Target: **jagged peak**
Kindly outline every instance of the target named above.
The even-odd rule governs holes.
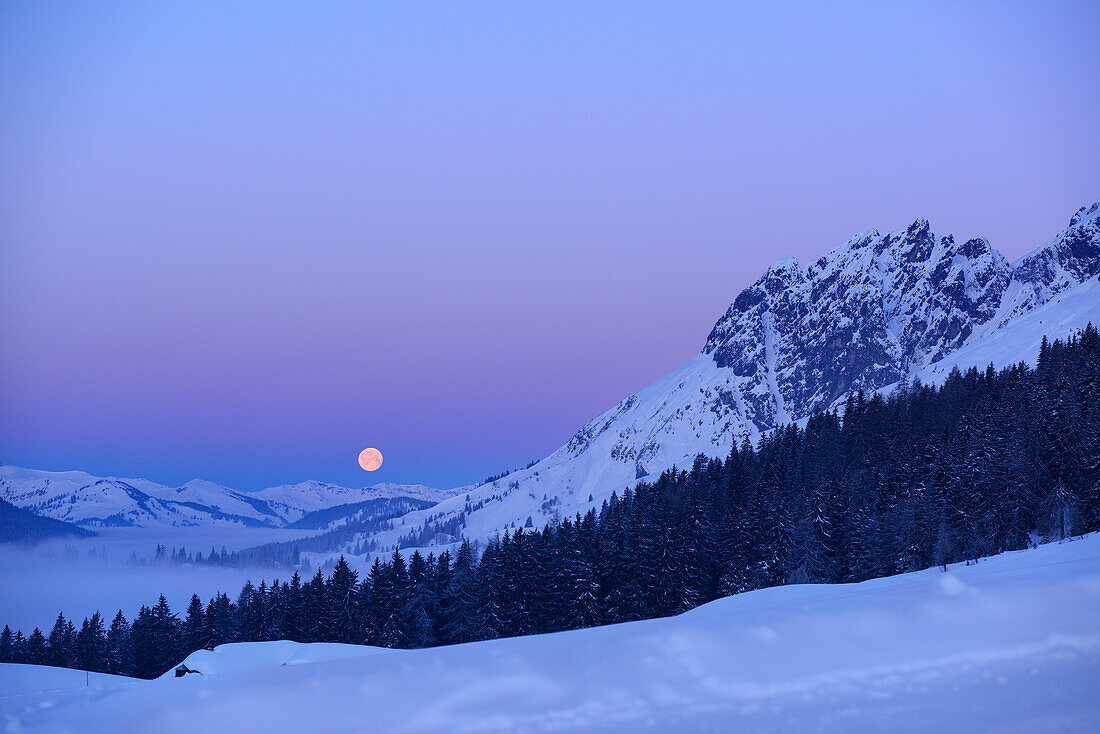
[[[888,250],[892,250],[909,260],[926,259],[931,256],[936,243],[928,219],[920,217],[904,229],[894,230],[882,235],[878,229],[873,228],[851,236],[844,244],[829,251],[815,262],[815,267],[821,269],[832,263],[843,262],[871,245],[875,256],[881,255]]]
[[[906,230],[906,234],[910,236],[919,235],[932,232],[928,218],[922,217],[918,217]]]
[[[787,257],[777,260],[769,266],[766,272],[769,273],[780,273],[796,271],[800,268],[797,259],[793,257]]]
[[[878,229],[873,228],[853,235],[844,244],[841,249],[856,249],[864,246],[868,243],[881,237],[880,233]]]
[[[991,256],[996,260],[1004,260],[1003,255],[991,245],[989,241],[984,237],[979,236],[968,240],[956,249],[959,255],[972,259],[988,255]]]
[[[1071,218],[1068,227],[1072,228],[1076,226],[1086,219],[1093,216],[1100,216],[1100,202],[1095,202],[1089,206],[1082,206]]]
[[[1024,277],[1050,279],[1056,276],[1053,269],[1069,267],[1077,281],[1092,276],[1100,265],[1100,201],[1088,206],[1083,206],[1072,216],[1068,226],[1047,243],[1026,254],[1012,263],[1012,268]]]
[[[976,298],[989,287],[998,293],[1012,279],[1037,284],[1047,291],[1089,278],[1100,269],[1100,202],[1078,210],[1069,227],[1028,259],[1023,268],[1010,264],[983,236],[960,242],[949,234],[937,239],[927,218],[919,217],[906,227],[881,235],[874,228],[852,237],[801,271],[795,258],[778,259],[756,281],[741,292],[709,334],[702,353],[713,354],[720,366],[742,362],[738,349],[752,350],[752,345],[735,346],[750,330],[757,313],[791,303],[790,318],[818,309],[820,305],[805,301],[819,298],[838,281],[859,284],[862,293],[879,292],[867,301],[871,309],[877,298],[885,298],[894,307],[908,296],[893,292],[900,288],[917,293],[916,284],[924,280],[929,292],[944,289],[943,298],[962,298],[953,289],[965,283],[967,298]],[[969,301],[959,301],[960,308],[977,308]],[[832,294],[835,299],[843,300],[846,295]]]

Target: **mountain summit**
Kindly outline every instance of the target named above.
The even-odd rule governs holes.
[[[672,374],[690,372],[662,391],[663,380],[620,403],[612,412],[583,427],[568,445],[573,456],[585,451],[596,436],[621,427],[609,458],[634,463],[639,477],[672,464],[659,461],[663,445],[687,439],[685,459],[698,451],[713,453],[788,421],[803,418],[857,390],[871,391],[899,381],[1045,303],[1059,293],[1100,273],[1100,203],[1081,209],[1051,242],[1011,264],[982,237],[958,244],[952,236],[936,238],[927,219],[918,219],[905,229],[883,235],[874,230],[855,236],[804,269],[791,257],[774,263],[758,281],[743,290],[711,331],[699,357]],[[625,417],[646,412],[653,407],[643,424],[621,429]]]
[[[896,382],[1043,303],[1057,293],[1100,273],[1100,203],[1080,210],[1053,241],[1011,265],[982,237],[960,244],[950,235],[936,239],[927,220],[920,218],[904,230],[881,235],[875,230],[856,236],[802,270],[792,259],[781,260],[741,293],[713,329],[702,351],[731,373],[728,385],[738,391],[743,406],[739,416],[748,436],[787,420],[804,417],[856,390],[871,390]]]

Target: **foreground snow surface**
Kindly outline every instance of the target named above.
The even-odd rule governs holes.
[[[205,674],[138,682],[93,674],[84,688],[84,673],[0,664],[0,725],[8,731],[334,731],[361,732],[646,731],[964,731],[1047,732],[1100,730],[1100,536],[1095,536],[952,567],[946,574],[936,569],[853,585],[795,586],[764,590],[717,601],[678,617],[571,632],[415,651],[283,642],[229,645],[191,655],[187,663]]]

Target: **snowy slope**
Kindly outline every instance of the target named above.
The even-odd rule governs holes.
[[[6,716],[10,708],[20,697],[45,693],[62,694],[78,689],[85,692],[100,691],[121,686],[126,687],[132,686],[134,679],[101,673],[90,673],[78,670],[45,666],[17,664],[0,664],[0,715]],[[9,724],[7,730],[11,730],[10,719],[4,723]]]
[[[299,519],[307,513],[340,505],[379,499],[405,497],[434,502],[438,502],[453,495],[453,492],[431,488],[424,485],[409,485],[390,483],[381,483],[360,489],[353,489],[311,480],[302,483],[272,487],[256,492],[251,496],[264,502],[290,523]]]
[[[248,503],[239,500],[231,490],[206,482],[193,482],[175,489],[140,479],[100,478],[79,471],[47,472],[2,465],[0,469],[0,496],[13,504],[43,516],[87,526],[176,526],[217,524],[245,524],[252,525],[275,524],[275,519]]]
[[[410,497],[437,501],[451,494],[419,485],[380,484],[360,489],[352,489],[316,482],[270,488],[256,493],[239,492],[209,481],[193,480],[179,487],[169,487],[143,479],[101,478],[77,471],[51,472],[0,465],[0,497],[17,506],[43,516],[87,526],[130,526],[145,527],[184,526],[256,526],[281,527],[300,518],[309,511],[385,497]]]
[[[1100,320],[1095,279],[1100,272],[1100,203],[1078,210],[1065,230],[1030,254],[1011,264],[981,237],[959,244],[950,236],[936,238],[927,220],[919,219],[906,229],[884,234],[874,230],[858,235],[803,269],[791,258],[778,261],[754,284],[743,290],[713,329],[701,353],[680,368],[628,398],[582,427],[567,444],[532,466],[487,485],[465,488],[462,495],[406,517],[406,525],[465,514],[465,536],[476,539],[528,521],[539,528],[556,513],[567,516],[598,506],[611,494],[672,466],[688,467],[696,455],[725,456],[735,443],[752,440],[782,422],[805,418],[816,409],[833,406],[854,390],[874,391],[918,374],[929,382],[939,370],[944,376],[953,364],[1002,365],[1036,356],[1043,332],[1054,338]],[[375,537],[383,547],[396,541],[399,530]]]
[[[243,673],[285,666],[327,662],[352,658],[363,658],[373,655],[400,654],[400,651],[386,648],[337,643],[300,643],[284,640],[250,643],[233,643],[221,645],[212,650],[200,650],[190,654],[182,663],[189,669],[205,676]],[[167,679],[175,677],[174,670],[170,670],[160,677]]]
[[[413,651],[280,642],[225,646],[187,659],[205,675],[132,682],[118,687],[34,692],[19,666],[0,666],[0,718],[9,731],[90,732],[197,732],[239,730],[282,732],[657,732],[794,731],[1091,732],[1100,728],[1100,614],[1100,537],[1007,554],[944,572],[935,569],[853,585],[777,587],[719,600],[677,617],[568,632]],[[60,686],[40,680],[40,690]]]
[[[941,384],[955,366],[963,371],[973,366],[980,368],[993,364],[997,369],[1024,361],[1034,367],[1043,337],[1064,339],[1078,332],[1089,323],[1100,326],[1100,276],[1063,291],[1042,306],[1013,320],[1003,328],[992,332],[952,353],[946,357],[910,375],[926,384]]]

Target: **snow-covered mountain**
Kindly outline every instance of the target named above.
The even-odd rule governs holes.
[[[739,420],[742,437],[809,414],[857,390],[873,390],[896,381],[977,340],[1100,272],[1100,203],[1077,211],[1067,228],[1049,243],[1011,265],[982,237],[959,244],[950,235],[937,239],[925,219],[918,219],[905,230],[882,235],[873,230],[854,237],[804,269],[790,259],[775,263],[761,279],[742,292],[712,330],[701,354],[710,356],[718,369],[728,370],[726,384],[741,397],[734,410],[719,411]]]
[[[352,489],[313,480],[296,484],[271,487],[255,493],[253,497],[262,501],[287,521],[293,522],[312,512],[340,505],[356,503],[379,499],[408,498],[433,502],[438,502],[454,494],[422,485],[412,485],[389,483],[381,483],[360,489]]]
[[[478,539],[509,526],[541,525],[556,513],[566,515],[596,507],[611,494],[674,465],[688,466],[698,453],[723,457],[735,443],[755,439],[777,424],[806,417],[816,409],[839,404],[851,391],[880,389],[917,375],[927,382],[944,377],[952,365],[1002,365],[1035,358],[1042,336],[1061,337],[1100,318],[1100,203],[1080,209],[1056,238],[1011,264],[982,237],[959,243],[951,236],[935,237],[928,221],[919,219],[905,229],[882,234],[874,230],[855,236],[805,268],[792,259],[776,261],[760,279],[742,291],[714,327],[701,352],[689,362],[586,424],[562,447],[538,463],[489,484],[466,488],[462,495],[405,518],[407,524],[465,515],[465,536]],[[396,539],[383,534],[382,545]]]
[[[144,480],[102,479],[79,472],[51,473],[0,467],[0,497],[40,514],[85,525],[156,525],[247,524],[281,526],[321,509],[389,497],[407,497],[439,503],[405,515],[395,528],[373,537],[383,549],[417,526],[463,517],[463,536],[476,539],[511,526],[541,525],[557,514],[566,515],[596,507],[611,494],[674,465],[687,466],[699,453],[721,457],[736,443],[755,439],[776,425],[840,403],[850,392],[880,390],[906,378],[942,379],[953,366],[1002,365],[1035,358],[1042,335],[1062,337],[1100,316],[1100,203],[1080,209],[1053,240],[1011,264],[982,237],[958,244],[952,236],[936,237],[926,219],[919,219],[905,229],[882,234],[874,230],[855,236],[805,268],[792,259],[776,261],[761,278],[740,293],[714,327],[698,356],[586,424],[563,446],[539,462],[490,483],[443,492],[418,485],[382,485],[356,490],[310,481],[246,494],[200,480],[173,489]]]
[[[193,480],[179,487],[169,487],[144,479],[111,478],[96,477],[81,471],[51,472],[0,465],[0,498],[42,516],[86,526],[177,526],[230,525],[281,527],[301,518],[308,512],[377,499],[406,497],[437,502],[452,493],[418,485],[380,484],[360,489],[353,489],[317,482],[268,488],[254,493],[240,492],[206,480]]]

